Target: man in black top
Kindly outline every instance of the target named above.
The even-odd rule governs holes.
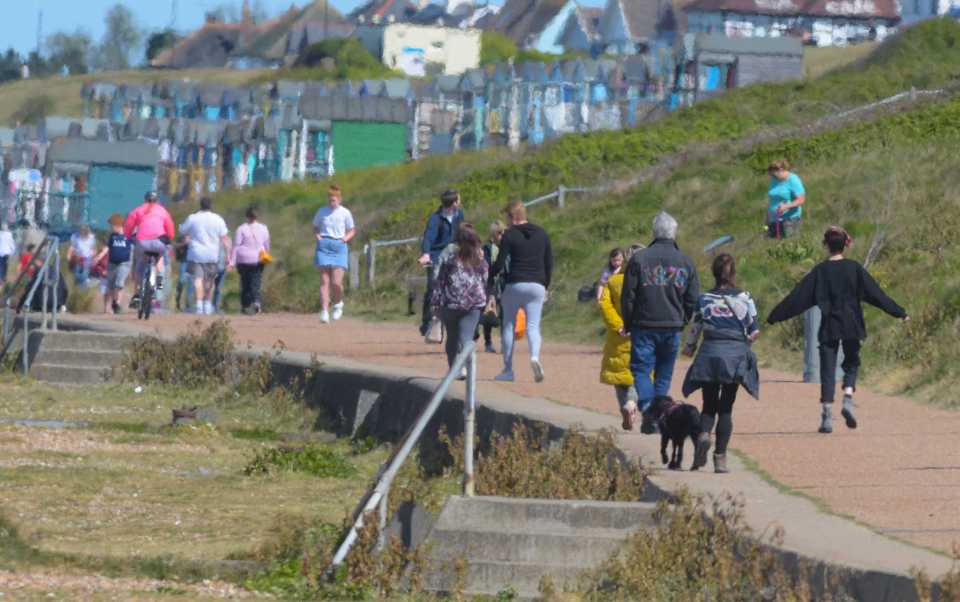
[[[675,361],[679,349],[681,332],[696,310],[699,291],[698,276],[692,260],[680,251],[675,241],[678,224],[668,213],[662,211],[653,218],[654,242],[647,248],[634,254],[626,268],[621,296],[621,309],[624,321],[624,334],[631,337],[631,370],[643,414],[641,432],[648,435],[656,432],[656,425],[649,412],[655,399],[669,395]]]
[[[437,264],[441,252],[451,243],[464,217],[459,194],[456,190],[447,190],[441,194],[441,205],[429,218],[421,242],[421,255],[418,260],[421,266],[425,266],[427,282],[423,300],[420,332],[422,336],[426,336],[429,330],[431,318],[430,300],[434,285],[434,271],[433,266]]]
[[[825,232],[823,243],[830,255],[829,259],[819,264],[799,282],[790,294],[777,305],[768,317],[768,323],[774,324],[802,314],[816,304],[823,314],[818,335],[821,383],[821,422],[819,433],[832,433],[832,406],[835,394],[836,365],[839,347],[843,347],[844,359],[842,364],[844,393],[842,415],[848,428],[857,428],[857,422],[853,412],[853,400],[860,361],[861,342],[866,338],[865,323],[861,305],[864,301],[899,319],[909,320],[906,311],[883,292],[877,283],[861,265],[844,257],[844,250],[853,243],[846,230],[834,225]]]

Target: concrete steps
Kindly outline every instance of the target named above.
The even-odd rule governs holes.
[[[113,369],[122,362],[124,348],[134,337],[127,335],[89,331],[36,331],[30,333],[30,352],[32,356],[30,367],[31,376],[39,381],[62,384],[95,384],[107,382],[112,376]]]
[[[523,598],[536,598],[542,577],[549,576],[557,587],[573,582],[583,570],[596,567],[617,550],[631,533],[654,526],[654,504],[634,503],[516,499],[492,497],[450,497],[425,543],[430,561],[430,570],[425,580],[426,589],[437,592],[450,592],[455,588],[456,572],[452,564],[459,559],[466,561],[466,593],[473,595],[493,595],[511,587]]]

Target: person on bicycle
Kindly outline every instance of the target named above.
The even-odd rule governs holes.
[[[157,290],[163,290],[162,278],[166,248],[172,241],[175,235],[175,226],[171,215],[160,203],[156,192],[150,191],[145,194],[144,203],[132,211],[127,217],[124,224],[124,233],[126,237],[135,240],[135,280],[137,289],[134,296],[134,302],[139,301],[140,293],[139,287],[143,270],[148,263],[145,259],[145,253],[157,254],[157,273],[156,286]]]

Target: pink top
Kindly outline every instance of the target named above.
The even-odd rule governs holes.
[[[245,223],[237,228],[235,236],[235,242],[231,252],[231,260],[234,265],[248,265],[260,263],[260,250],[270,250],[270,235],[266,225],[258,222],[254,223]]]
[[[165,235],[172,240],[175,235],[174,223],[170,214],[160,203],[144,203],[129,214],[124,225],[124,233],[127,238],[133,238],[136,230],[135,239],[139,241],[156,239]]]

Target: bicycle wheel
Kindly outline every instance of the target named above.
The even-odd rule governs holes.
[[[150,282],[150,273],[153,268],[148,266],[144,271],[141,282],[140,291],[141,295],[140,304],[138,310],[138,319],[149,319],[150,312],[152,304],[153,292],[153,288]]]

